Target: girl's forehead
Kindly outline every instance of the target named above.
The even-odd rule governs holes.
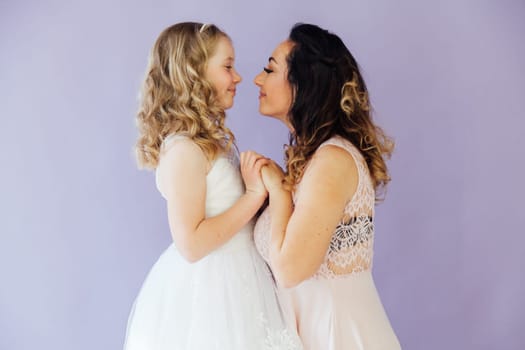
[[[231,42],[228,38],[224,37],[221,37],[218,42],[216,47],[215,54],[223,57],[224,58],[234,58],[234,50],[233,46]]]

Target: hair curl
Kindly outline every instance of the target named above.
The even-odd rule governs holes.
[[[285,153],[287,172],[284,182],[289,189],[294,189],[301,179],[308,162],[321,144],[332,137],[338,135],[348,140],[359,149],[368,166],[376,194],[376,200],[381,200],[383,191],[390,180],[385,159],[389,159],[395,143],[372,120],[369,95],[356,61],[339,37],[314,25],[306,24],[296,24],[290,32],[289,40],[294,44],[287,58],[288,72],[288,80],[292,87],[293,101],[288,118],[294,130],[290,134],[290,141]]]
[[[161,145],[165,138],[172,133],[179,133],[187,135],[201,148],[209,160],[213,160],[220,152],[229,150],[234,141],[233,133],[224,125],[225,113],[218,100],[216,92],[211,84],[205,77],[208,60],[212,57],[220,38],[230,38],[215,25],[187,22],[183,22],[166,28],[159,36],[150,53],[147,69],[141,92],[140,104],[136,119],[139,135],[136,145],[137,162],[140,168],[155,168],[158,164]]]

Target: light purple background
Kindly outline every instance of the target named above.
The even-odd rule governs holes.
[[[154,186],[153,173],[137,171],[131,151],[137,134],[134,124],[137,96],[150,47],[161,30],[172,23],[185,20],[212,21],[226,30],[234,40],[240,72],[244,78],[227,121],[237,136],[240,149],[254,149],[280,160],[288,132],[277,122],[257,114],[257,90],[252,81],[277,43],[285,38],[292,24],[299,21],[314,22],[339,34],[359,60],[371,92],[376,120],[396,139],[397,147],[390,164],[393,179],[385,203],[378,207],[374,274],[379,292],[404,349],[525,349],[524,213],[525,81],[525,1],[271,1],[255,2],[236,0],[214,1],[5,1],[0,2],[0,97],[1,101],[0,174],[0,349],[100,350],[121,348],[129,309],[150,267],[170,241],[164,203]]]

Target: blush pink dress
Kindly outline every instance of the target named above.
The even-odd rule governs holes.
[[[323,263],[315,274],[295,287],[287,289],[277,286],[278,293],[285,317],[290,326],[296,327],[306,350],[400,350],[400,345],[388,319],[377,292],[371,273],[373,252],[374,230],[373,219],[374,215],[375,193],[367,165],[359,150],[348,141],[337,135],[319,146],[333,145],[343,148],[352,156],[357,165],[359,179],[357,189],[352,199],[347,203],[339,223],[334,232]],[[268,263],[271,218],[267,208],[257,221],[254,232],[257,249]],[[294,194],[294,202],[301,190],[300,183]]]

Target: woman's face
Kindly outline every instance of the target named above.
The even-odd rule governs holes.
[[[287,77],[288,75],[287,58],[293,46],[292,42],[286,40],[277,46],[268,61],[268,65],[264,69],[264,70],[255,77],[254,82],[260,89],[259,102],[259,112],[264,115],[274,117],[283,122],[291,129],[288,116],[292,102],[292,89]]]
[[[236,90],[236,86],[242,79],[235,69],[234,64],[235,59],[233,46],[228,38],[222,36],[218,43],[214,55],[210,57],[207,67],[206,77],[212,84],[215,89],[221,105],[225,110],[232,107]]]

